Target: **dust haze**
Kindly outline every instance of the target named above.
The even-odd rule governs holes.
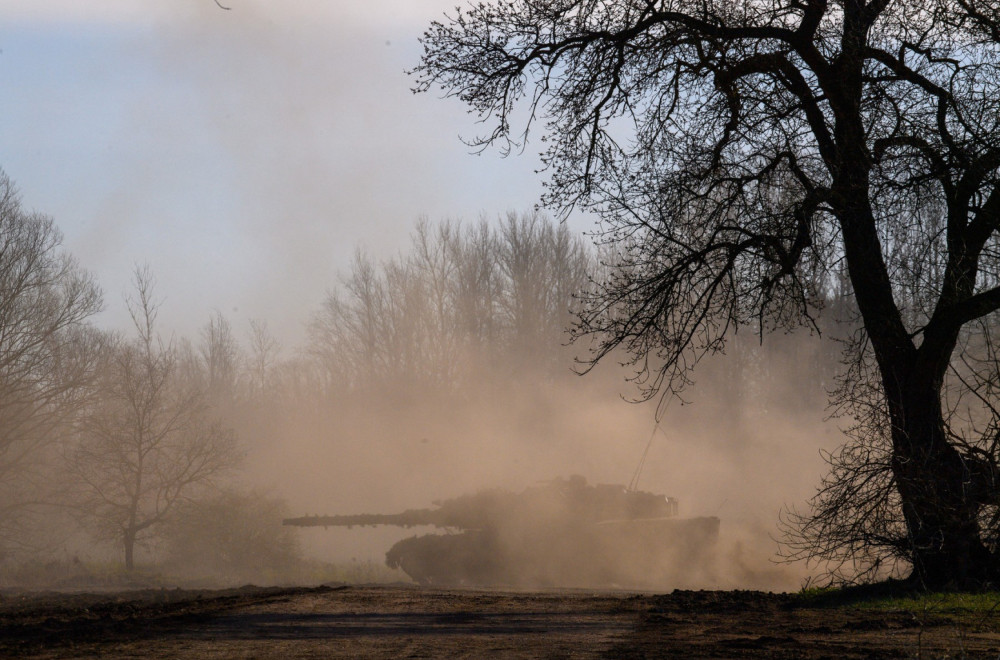
[[[749,327],[693,374],[697,384],[657,413],[657,402],[631,403],[637,394],[613,359],[580,377],[575,359],[587,357],[585,342],[567,345],[574,298],[597,259],[576,224],[561,224],[527,209],[540,192],[530,156],[498,175],[491,157],[472,158],[453,135],[468,123],[462,112],[432,99],[411,99],[403,70],[415,62],[417,28],[452,4],[395,2],[379,16],[319,16],[313,29],[286,34],[317,8],[294,2],[277,18],[255,2],[223,14],[208,2],[179,15],[160,8],[129,18],[157,36],[151,50],[137,37],[115,54],[141,63],[171,83],[162,103],[125,103],[109,142],[133,145],[113,164],[114,184],[94,186],[78,172],[53,174],[49,186],[31,182],[26,206],[53,214],[81,268],[94,273],[104,292],[104,310],[86,328],[117,338],[93,339],[106,380],[64,416],[46,421],[44,441],[33,442],[29,467],[12,480],[0,469],[0,485],[10,506],[0,507],[0,585],[72,588],[137,584],[410,580],[409,575],[385,566],[386,551],[405,538],[448,531],[429,527],[286,528],[282,518],[320,514],[388,514],[433,507],[435,502],[497,488],[515,495],[578,474],[589,484],[612,484],[677,498],[680,519],[718,517],[720,537],[707,547],[665,548],[653,581],[607,582],[577,563],[571,571],[509,580],[525,586],[584,586],[797,589],[811,567],[774,563],[779,511],[804,504],[825,470],[819,451],[840,444],[836,423],[825,420],[825,398],[837,360],[827,341],[807,332],[759,337]],[[182,497],[137,538],[134,569],[123,574],[122,527],[111,512],[100,519],[78,511],[93,477],[71,469],[83,455],[100,460],[99,422],[119,409],[113,373],[140,344],[125,298],[137,294],[130,278],[135,263],[148,263],[158,315],[148,346],[161,346],[180,394],[162,406],[186,400],[197,423],[231,433],[241,457]],[[629,542],[620,542],[594,563],[647,566]],[[48,166],[27,161],[2,164],[14,180]],[[408,121],[392,118],[392,107],[408,108]],[[197,117],[193,127],[176,117]]]
[[[666,543],[655,581],[626,586],[655,588],[742,588],[794,590],[802,586],[811,567],[776,563],[779,513],[788,505],[804,505],[825,470],[819,449],[838,445],[838,433],[825,419],[821,385],[806,373],[798,379],[771,372],[782,385],[766,402],[725,400],[709,383],[699,384],[688,405],[671,404],[656,429],[654,403],[636,404],[622,399],[636,394],[623,385],[624,370],[605,368],[582,378],[573,374],[567,372],[546,382],[528,372],[457,400],[443,401],[411,393],[400,402],[372,401],[365,405],[296,413],[282,425],[283,439],[251,457],[247,472],[287,498],[294,515],[373,513],[396,513],[415,508],[434,508],[434,502],[495,487],[517,493],[558,478],[581,474],[590,484],[628,484],[648,446],[637,488],[678,499],[680,518],[715,516],[721,520],[720,537],[713,546],[694,549],[700,561],[679,561]],[[379,563],[393,543],[416,534],[442,533],[432,528],[404,529],[383,527],[303,528],[299,535],[310,556]],[[726,378],[726,357],[718,357],[704,381]],[[588,573],[573,576],[560,586],[594,586]],[[640,565],[622,544],[620,562]],[[801,402],[803,390],[814,395]]]

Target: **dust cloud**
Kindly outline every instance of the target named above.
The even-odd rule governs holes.
[[[556,332],[538,338],[549,358],[541,364],[536,345],[528,358],[513,344],[503,351],[501,363],[458,352],[445,354],[446,365],[421,363],[428,373],[454,373],[455,382],[431,385],[417,376],[387,374],[363,386],[321,395],[322,384],[271,418],[253,421],[246,435],[258,434],[246,467],[247,478],[284,498],[295,515],[396,514],[412,509],[435,509],[435,502],[497,489],[513,496],[577,474],[590,484],[629,485],[642,461],[636,488],[677,499],[680,519],[717,518],[721,521],[718,541],[686,546],[665,532],[656,543],[661,561],[648,565],[648,543],[581,541],[595,556],[595,567],[631,565],[644,568],[627,586],[653,588],[746,588],[794,591],[808,576],[809,566],[776,564],[779,513],[787,506],[799,506],[813,494],[825,467],[819,452],[839,443],[835,422],[825,421],[825,396],[837,357],[823,340],[806,332],[772,337],[737,336],[728,354],[710,358],[696,371],[697,384],[680,400],[669,403],[656,424],[656,402],[631,403],[636,394],[624,381],[630,372],[609,361],[583,377],[572,372],[580,345],[565,346],[565,335]],[[443,533],[431,527],[358,526],[300,529],[298,535],[308,556],[338,562],[381,563],[394,544],[415,535]],[[497,581],[549,586],[591,586],[610,583],[565,557],[577,570],[530,577],[539,560],[494,547],[493,555],[518,557],[526,564],[524,576],[505,575]],[[543,535],[537,551],[558,562],[560,539]],[[546,525],[554,518],[518,509],[518,524]],[[533,498],[521,495],[512,509],[531,508]],[[510,539],[524,538],[523,532],[510,532]],[[433,326],[415,315],[411,321]],[[461,582],[461,569],[451,576]]]
[[[824,419],[825,394],[837,364],[828,342],[806,332],[776,336],[735,335],[725,353],[701,363],[686,401],[629,403],[628,371],[609,359],[584,376],[574,372],[585,346],[566,342],[575,292],[586,285],[594,254],[583,240],[539,213],[528,212],[472,223],[418,221],[406,249],[393,259],[378,261],[359,252],[308,320],[308,341],[303,346],[281,346],[261,320],[241,331],[217,311],[194,337],[156,339],[163,378],[202,398],[188,413],[218,440],[237,438],[243,461],[222,467],[168,510],[151,512],[136,546],[138,572],[115,572],[122,548],[116,501],[90,528],[80,502],[95,501],[90,475],[62,492],[51,492],[52,506],[24,510],[39,547],[52,559],[49,565],[17,570],[17,550],[8,544],[3,580],[70,588],[106,580],[198,583],[410,580],[520,587],[710,588],[799,589],[810,567],[775,564],[780,510],[801,504],[813,493],[825,468],[818,451],[837,445],[835,425]],[[119,419],[115,371],[59,429],[64,439],[47,454],[52,482],[72,484],[82,456],[107,474],[118,469],[90,446],[107,446],[102,419]],[[300,528],[282,526],[282,519],[309,515],[392,514],[409,512],[403,526]],[[676,499],[677,511],[634,512],[626,488]],[[470,498],[489,505],[465,507],[458,519],[414,520],[412,510],[447,511]],[[153,491],[134,506],[160,506]],[[53,541],[56,530],[73,530]]]
[[[716,517],[721,520],[719,540],[712,547],[692,548],[699,560],[680,560],[665,543],[661,575],[643,587],[798,589],[808,573],[807,567],[775,564],[778,514],[785,505],[800,504],[813,493],[824,468],[818,449],[837,444],[836,432],[823,422],[822,406],[804,410],[777,407],[751,412],[712,397],[710,391],[700,390],[689,406],[671,406],[653,437],[653,405],[623,402],[619,374],[602,373],[581,379],[571,376],[551,383],[511,382],[505,390],[460,402],[423,402],[418,395],[403,404],[372,401],[367,405],[311,415],[300,412],[281,425],[281,441],[254,452],[247,473],[287,499],[295,515],[373,513],[396,513],[415,508],[434,508],[433,502],[497,487],[516,494],[556,478],[581,475],[590,483],[627,485],[649,442],[638,489],[677,498],[680,518]],[[438,530],[385,527],[300,529],[299,534],[309,555],[336,561],[380,562],[393,544],[416,533],[442,533]],[[564,576],[564,586],[588,586],[588,574]],[[621,556],[622,564],[644,565],[634,557]],[[614,547],[626,553],[627,542]]]

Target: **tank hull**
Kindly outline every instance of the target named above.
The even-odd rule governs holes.
[[[719,534],[720,520],[714,517],[683,519],[673,518],[605,521],[586,525],[547,525],[543,528],[492,530],[474,530],[450,534],[431,534],[407,538],[394,545],[386,554],[386,565],[401,569],[419,584],[443,586],[674,588],[696,584],[703,578]]]

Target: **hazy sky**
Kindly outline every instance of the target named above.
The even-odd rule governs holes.
[[[250,318],[265,318],[286,339],[299,339],[303,322],[360,245],[377,257],[389,257],[404,247],[417,217],[475,219],[481,214],[530,208],[542,193],[535,144],[527,155],[504,159],[494,152],[474,156],[458,137],[477,135],[477,124],[460,103],[434,94],[412,95],[406,70],[418,63],[418,38],[429,22],[453,10],[456,0],[227,0],[223,12],[210,0],[4,0],[0,28],[0,86],[5,92],[0,108],[0,165],[19,186],[26,206],[53,216],[66,237],[66,245],[101,281],[108,309],[100,321],[109,326],[124,322],[121,299],[135,263],[148,262],[156,273],[165,325],[191,335],[218,308],[242,335]]]

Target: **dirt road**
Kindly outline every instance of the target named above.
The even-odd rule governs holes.
[[[994,611],[977,617],[867,611],[854,607],[809,607],[790,596],[743,592],[675,592],[669,595],[571,592],[531,593],[424,589],[402,586],[347,586],[314,588],[246,588],[222,591],[149,590],[110,594],[4,594],[0,604],[0,656],[46,658],[94,657],[143,658],[472,658],[491,657],[582,658],[914,658],[1000,657],[1000,614]]]

